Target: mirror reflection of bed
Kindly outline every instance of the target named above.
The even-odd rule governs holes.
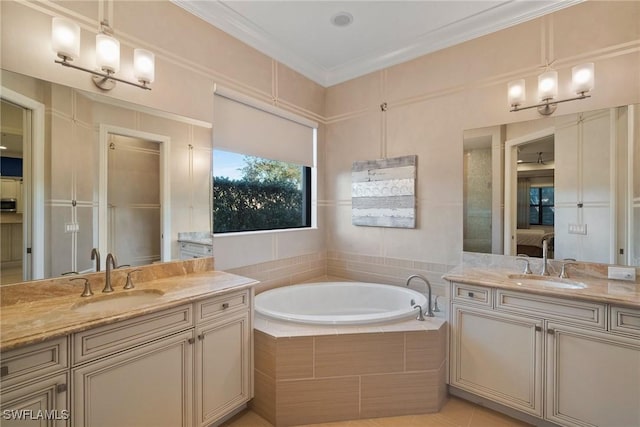
[[[526,255],[530,257],[542,257],[543,251],[543,240],[547,240],[548,244],[548,258],[553,258],[554,235],[553,231],[549,232],[543,228],[535,228],[533,229],[517,229],[517,251],[518,255]]]

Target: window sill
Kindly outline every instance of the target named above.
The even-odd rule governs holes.
[[[284,229],[270,230],[266,230],[248,231],[240,232],[218,233],[213,233],[214,238],[236,237],[267,234],[277,233],[298,232],[302,232],[309,231],[318,230],[318,226],[313,226],[309,227],[305,227]]]

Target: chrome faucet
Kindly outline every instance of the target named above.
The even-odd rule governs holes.
[[[543,259],[542,270],[540,274],[543,276],[549,276],[550,274],[548,270],[548,264],[547,260],[548,256],[548,240],[544,239],[542,243],[543,243]]]
[[[116,256],[111,253],[108,253],[106,258],[105,265],[105,285],[102,292],[105,293],[114,292],[111,284],[111,270],[117,268],[117,260]]]
[[[428,289],[427,314],[428,317],[434,317],[433,309],[432,308],[431,303],[432,293],[432,289],[430,284],[428,280],[423,276],[418,274],[414,274],[414,275],[409,276],[406,282],[406,286],[408,287],[411,281],[416,278],[421,279],[426,285]]]
[[[100,252],[99,251],[97,248],[93,248],[91,252],[91,260],[95,260],[96,262],[96,272],[100,272],[101,270]]]

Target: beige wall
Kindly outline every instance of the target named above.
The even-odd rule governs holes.
[[[535,110],[512,113],[508,111],[506,87],[509,80],[526,78],[528,105],[535,98],[536,78],[547,59],[559,71],[560,97],[569,97],[570,67],[580,63],[595,61],[596,81],[592,98],[560,105],[554,116],[640,102],[640,2],[593,2],[589,1],[538,19],[328,88],[326,100],[327,136],[326,140],[327,164],[325,171],[327,225],[328,229],[329,274],[350,270],[352,277],[365,277],[380,266],[425,262],[432,263],[430,279],[438,281],[440,271],[461,261],[463,220],[463,130],[540,118]],[[350,170],[352,161],[418,154],[417,213],[417,230],[408,230],[356,227],[351,225]],[[343,258],[354,259],[356,255],[365,259],[352,268]],[[385,101],[389,109],[383,113],[379,106]]]
[[[51,15],[70,16],[83,25],[83,59],[90,56],[92,38],[102,17],[108,17],[123,46],[123,59],[129,56],[133,45],[150,48],[157,54],[157,80],[151,93],[120,85],[107,95],[206,121],[212,121],[212,86],[217,83],[290,110],[322,123],[319,132],[319,229],[221,238],[216,240],[216,263],[218,268],[232,268],[327,251],[328,271],[355,278],[388,279],[418,268],[437,281],[444,270],[462,260],[462,130],[538,118],[536,111],[509,113],[506,98],[506,83],[517,78],[527,78],[528,100],[534,98],[536,76],[547,59],[560,72],[561,96],[569,95],[563,82],[570,80],[570,67],[588,61],[596,62],[596,88],[591,99],[561,105],[555,115],[640,102],[640,1],[588,2],[456,46],[325,89],[166,1],[65,2],[23,3],[2,0],[2,68],[95,92],[88,78],[54,64],[54,55],[48,47]],[[352,161],[406,155],[418,154],[417,229],[409,230],[356,227],[351,224],[350,172]],[[386,112],[379,111],[382,102],[389,104]]]

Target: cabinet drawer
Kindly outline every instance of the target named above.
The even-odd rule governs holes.
[[[617,332],[639,336],[640,336],[640,310],[624,307],[610,306],[610,330],[613,332]]]
[[[192,307],[190,304],[163,311],[108,325],[77,333],[73,337],[73,361],[74,365],[112,353],[124,350],[143,343],[152,341],[159,338],[185,329],[193,326]]]
[[[531,316],[538,316],[553,320],[566,321],[604,329],[606,326],[606,312],[604,304],[602,304],[543,296],[497,289],[496,292],[496,309],[506,311],[519,313]]]
[[[486,306],[492,306],[492,289],[471,285],[465,284],[453,283],[452,296],[453,301],[462,302],[470,302]]]
[[[232,293],[211,298],[196,303],[196,322],[201,322],[210,320],[226,314],[242,310],[247,310],[250,308],[249,295],[249,290],[245,290],[246,291]]]
[[[2,353],[1,358],[1,374],[2,388],[6,388],[14,384],[66,369],[69,365],[68,356],[68,341],[66,336],[56,339],[20,348]]]

